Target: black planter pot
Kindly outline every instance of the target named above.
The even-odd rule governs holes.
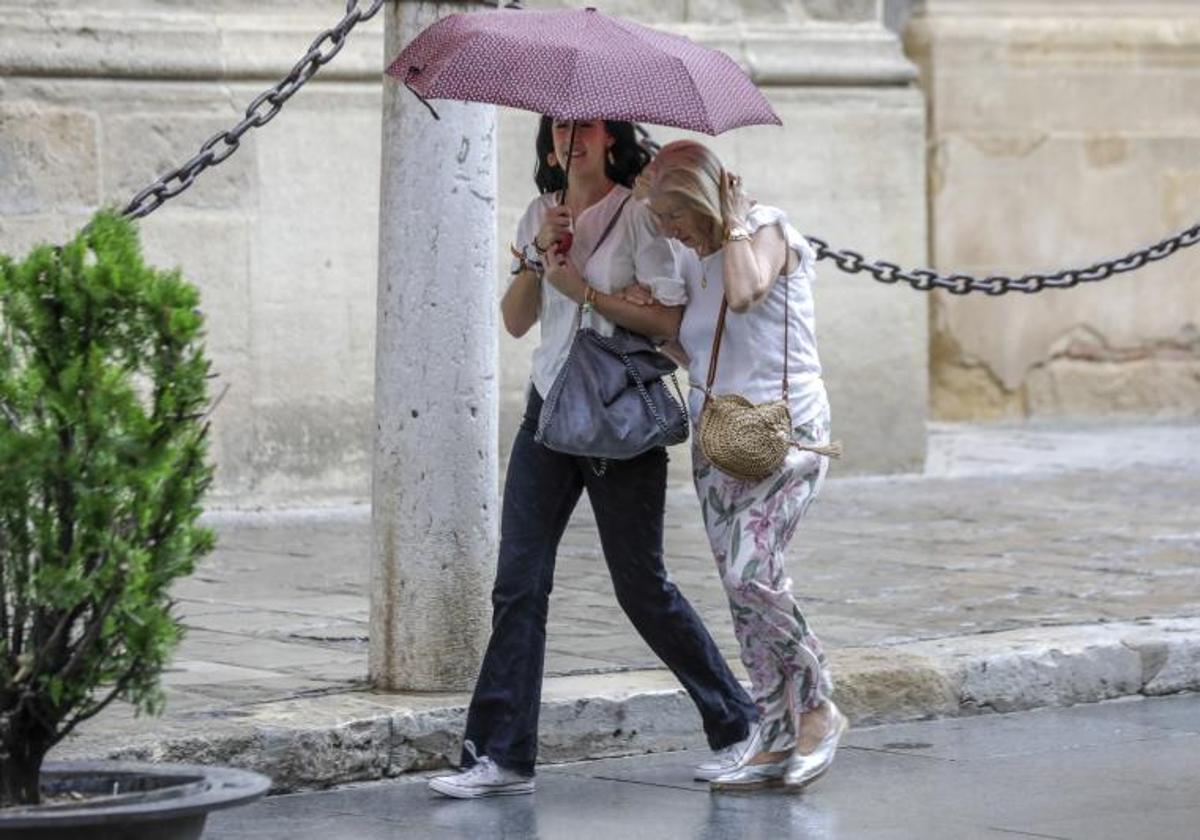
[[[105,762],[46,763],[42,768],[41,783],[44,796],[78,791],[92,798],[75,802],[0,810],[0,839],[5,840],[195,840],[200,837],[209,811],[245,804],[264,796],[270,785],[269,778],[249,771],[207,766]]]

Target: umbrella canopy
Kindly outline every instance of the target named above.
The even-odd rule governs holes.
[[[499,10],[449,15],[426,28],[393,61],[387,71],[425,99],[455,99],[516,107],[562,119],[610,119],[677,127],[715,135],[740,126],[782,123],[759,90],[729,56],[681,37],[592,10]]]

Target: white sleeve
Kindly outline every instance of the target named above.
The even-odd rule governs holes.
[[[687,303],[686,284],[678,272],[672,243],[660,233],[645,203],[633,200],[630,214],[629,229],[633,250],[635,276],[639,283],[649,286],[654,296],[659,302],[669,306],[680,306]]]
[[[531,243],[542,225],[545,215],[545,203],[541,195],[530,203],[519,221],[516,232],[515,245],[518,250]]]
[[[533,200],[526,209],[518,223],[515,238],[512,244],[519,252],[526,245],[532,242],[540,228],[545,215],[545,204],[542,196]],[[520,266],[520,261],[514,257],[508,276],[508,284],[513,281]]]

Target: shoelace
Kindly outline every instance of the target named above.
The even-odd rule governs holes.
[[[470,755],[474,763],[472,767],[464,774],[463,781],[472,780],[478,777],[483,776],[494,771],[495,764],[488,756],[479,756],[476,747],[473,742],[469,740],[464,740],[464,748]]]

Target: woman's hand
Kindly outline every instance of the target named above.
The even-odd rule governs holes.
[[[640,306],[646,306],[656,304],[656,300],[649,286],[639,283],[635,283],[622,289],[617,293],[620,298],[625,301]]]
[[[562,254],[552,252],[547,255],[548,262],[544,280],[566,296],[577,303],[582,303],[587,289],[587,284],[572,261]]]
[[[571,230],[572,218],[570,209],[565,206],[552,206],[546,212],[545,219],[534,240],[535,247],[542,252],[550,252],[553,245],[563,239],[565,234]]]
[[[726,192],[728,200],[724,220],[727,231],[746,228],[747,218],[753,204],[744,193],[740,176],[730,173],[726,173]]]

